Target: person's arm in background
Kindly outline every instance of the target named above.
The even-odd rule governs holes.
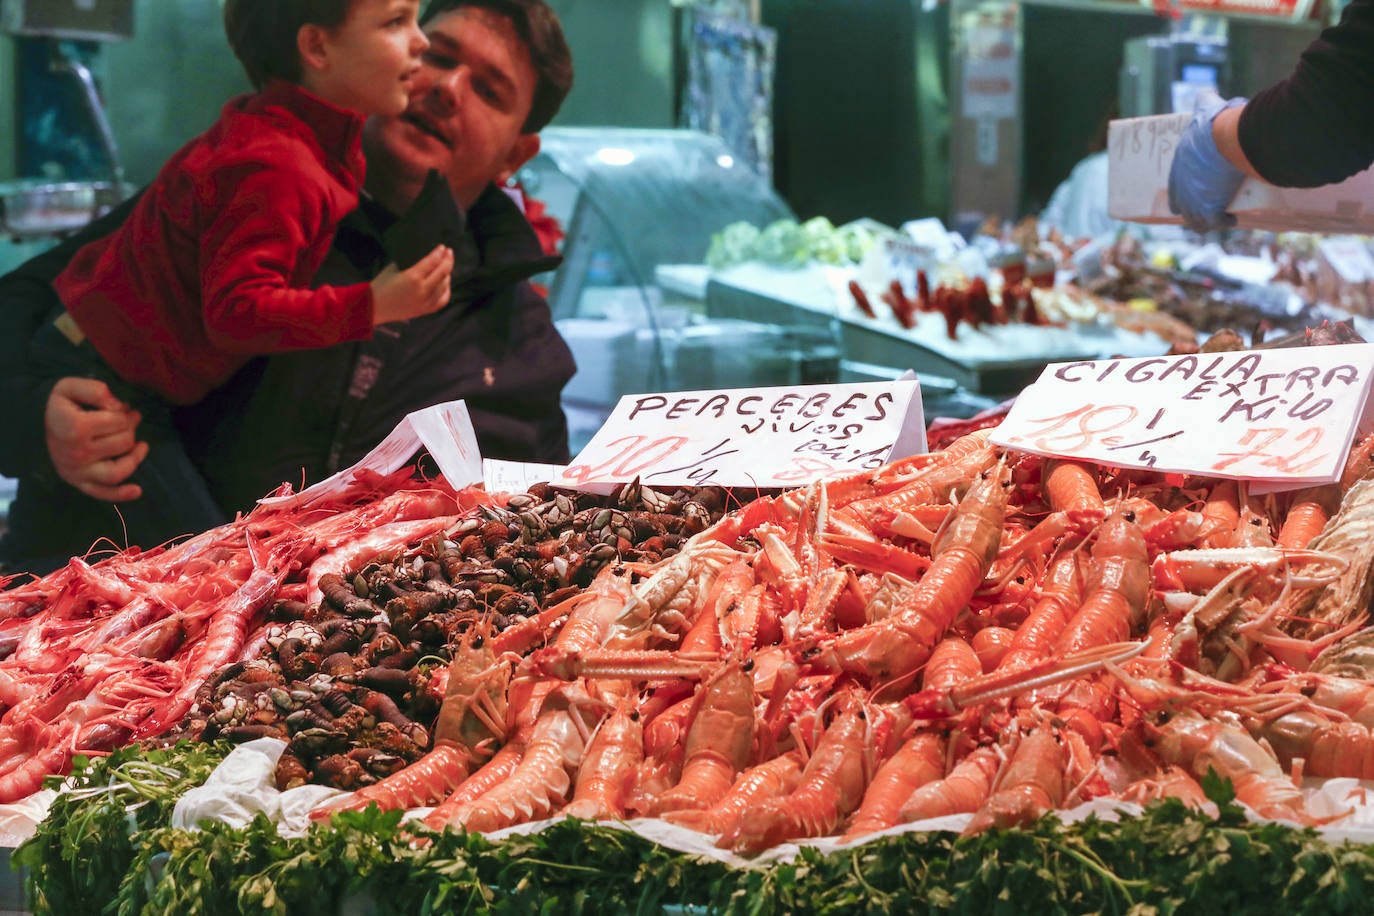
[[[120,485],[146,454],[146,444],[136,443],[134,430],[139,419],[100,382],[86,379],[39,379],[29,371],[28,348],[32,336],[59,303],[50,283],[84,243],[109,232],[127,216],[131,200],[90,225],[72,238],[35,257],[0,278],[0,422],[9,433],[0,438],[0,473],[11,477],[56,476],[95,498],[118,501],[139,496],[137,485]]]
[[[1304,51],[1290,77],[1257,93],[1244,108],[1213,129],[1222,133],[1218,145],[1226,155],[1229,149],[1239,155],[1226,157],[1240,169],[1250,163],[1255,176],[1280,187],[1314,187],[1341,181],[1374,164],[1374,0],[1353,0],[1344,10],[1338,25],[1325,29]],[[1236,143],[1231,148],[1232,129]]]
[[[1246,175],[1283,187],[1313,187],[1341,181],[1374,163],[1374,120],[1367,116],[1374,107],[1374,0],[1351,0],[1338,25],[1327,29],[1305,49],[1292,75],[1248,100],[1241,98],[1199,106],[1178,145],[1169,177],[1170,206],[1189,227],[1201,232],[1235,223],[1226,210]]]
[[[1244,107],[1228,107],[1219,112],[1212,121],[1212,132],[1213,140],[1220,154],[1230,163],[1246,176],[1264,180],[1247,157],[1240,143],[1238,132],[1238,126]]]

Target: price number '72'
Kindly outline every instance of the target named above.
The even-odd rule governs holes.
[[[1014,437],[1015,441],[1044,452],[1076,454],[1095,447],[1114,451],[1149,444],[1152,440],[1148,438],[1134,443],[1125,442],[1123,434],[1140,412],[1128,405],[1087,405],[1066,413],[1029,421],[1040,426],[1028,435]],[[1302,475],[1321,465],[1329,456],[1328,451],[1318,451],[1324,436],[1323,427],[1313,426],[1300,430],[1285,428],[1248,428],[1238,439],[1235,450],[1214,452],[1216,459],[1211,465],[1211,470],[1220,473],[1234,470],[1237,465],[1249,463],[1282,475]],[[1165,411],[1158,412],[1136,432],[1152,431]],[[1171,438],[1178,433],[1172,433],[1157,439]]]
[[[1218,451],[1218,459],[1212,467],[1219,473],[1243,461],[1254,461],[1264,468],[1270,468],[1283,474],[1300,475],[1322,464],[1328,457],[1328,451],[1312,453],[1322,442],[1324,429],[1314,425],[1298,431],[1286,428],[1249,428],[1236,445],[1249,448],[1242,451]]]

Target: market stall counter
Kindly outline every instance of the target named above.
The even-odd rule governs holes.
[[[912,369],[919,375],[948,379],[967,391],[988,396],[1010,396],[1035,379],[1048,362],[1091,357],[1102,352],[1104,342],[1081,336],[1069,329],[987,328],[980,333],[966,332],[957,340],[949,340],[943,316],[931,314],[915,333],[894,321],[881,322],[866,318],[857,308],[846,308],[823,268],[778,270],[747,263],[713,275],[705,300],[709,313],[726,319],[750,315],[754,319],[786,326],[835,330],[844,361]]]
[[[48,776],[68,781],[18,852],[35,912],[72,912],[100,900],[123,912],[300,912],[356,905],[387,913],[440,908],[640,912],[688,906],[726,912],[808,912],[856,906],[988,907],[1013,892],[1065,911],[1211,905],[1219,894],[1243,910],[1336,908],[1374,887],[1374,867],[1364,867],[1368,727],[1362,724],[1374,499],[1369,438],[1337,460],[1338,478],[1268,495],[1238,479],[1095,463],[996,445],[985,428],[931,452],[806,450],[858,468],[793,487],[693,485],[672,450],[639,456],[633,479],[598,493],[540,483],[517,493],[414,476],[409,466],[345,474],[313,492],[277,494],[247,516],[177,546],[87,558],[0,595],[10,653],[0,661],[0,685],[24,684],[0,717],[7,756],[0,789],[10,803],[29,798]],[[876,425],[892,386],[769,395],[778,411],[828,409]],[[745,455],[747,472],[788,474],[792,457],[775,449]],[[1369,365],[1335,347],[1321,352],[1323,365]],[[1280,358],[1234,353],[1214,357],[1235,367]],[[582,456],[553,479],[592,476]],[[1274,476],[1315,474],[1300,462]],[[798,422],[794,436],[827,435]]]

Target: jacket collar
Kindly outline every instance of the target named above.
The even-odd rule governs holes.
[[[454,298],[476,298],[557,267],[563,260],[558,256],[546,256],[533,229],[521,210],[507,194],[492,183],[484,191],[468,212],[468,223],[477,246],[480,265],[469,274],[456,279],[453,290]]]
[[[452,301],[477,298],[555,268],[563,261],[560,256],[545,256],[537,237],[519,207],[495,184],[488,186],[466,214],[468,251],[457,252]],[[336,244],[345,255],[361,268],[378,269],[384,256],[380,250],[381,234],[397,219],[393,213],[365,195],[360,200],[360,206],[340,224]]]
[[[283,80],[271,80],[258,93],[248,96],[241,109],[247,113],[267,113],[274,109],[284,110],[308,128],[327,155],[347,164],[351,170],[361,174],[361,139],[364,120],[362,115],[338,107],[294,84]]]

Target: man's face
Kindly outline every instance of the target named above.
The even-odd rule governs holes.
[[[370,118],[365,135],[369,190],[385,205],[401,210],[417,195],[429,168],[444,174],[460,204],[470,206],[490,182],[503,182],[539,150],[538,136],[521,132],[532,103],[536,79],[531,59],[510,20],[483,8],[463,8],[436,16],[425,29],[431,45],[422,56],[420,69],[413,79],[409,105],[400,116]]]

